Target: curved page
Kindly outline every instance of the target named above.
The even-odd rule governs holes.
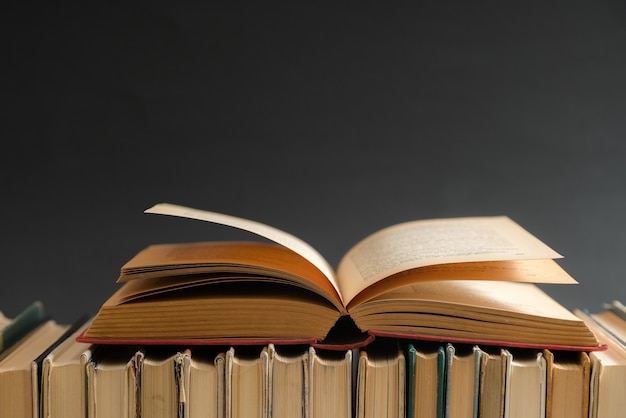
[[[293,251],[306,259],[325,275],[334,288],[339,292],[339,288],[336,282],[333,270],[320,253],[307,243],[300,239],[284,231],[268,225],[238,217],[176,205],[166,203],[160,203],[144,211],[146,213],[167,215],[198,220],[229,226],[250,232],[275,242]]]

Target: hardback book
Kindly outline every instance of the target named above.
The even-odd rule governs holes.
[[[0,417],[23,418],[39,417],[40,382],[41,374],[41,361],[65,336],[66,331],[71,327],[68,325],[60,324],[50,319],[45,321],[23,337],[10,348],[2,353],[0,360],[0,408]]]
[[[12,321],[12,319],[5,316],[3,312],[1,310],[0,312],[0,330],[3,330],[5,326],[11,323]]]
[[[625,305],[619,300],[614,300],[610,303],[605,305],[605,310],[608,310],[614,313],[624,320],[626,321],[626,305]]]
[[[225,380],[226,386],[225,397],[226,401],[225,410],[225,418],[242,418],[253,417],[268,418],[268,353],[267,346],[261,348],[254,346],[248,347],[232,347],[226,352],[225,365]]]
[[[547,375],[545,359],[541,350],[512,350],[504,349],[502,352],[506,360],[505,389],[505,395],[504,418],[544,418],[546,405],[546,385]]]
[[[143,350],[138,347],[126,345],[112,347],[101,345],[96,348],[86,366],[87,384],[87,418],[130,418],[141,417],[140,403],[139,399],[140,395],[141,371],[144,354]]]
[[[452,344],[447,344],[446,349],[446,407],[444,415],[447,418],[473,418],[477,417],[478,411],[478,398],[480,378],[480,358],[481,352],[477,346],[463,346],[457,347]]]
[[[169,418],[173,417],[184,418],[188,416],[187,410],[188,402],[186,390],[189,384],[188,379],[189,368],[185,369],[188,364],[187,359],[189,354],[185,351],[172,350],[172,348],[166,347],[148,347],[144,351],[139,389],[140,394],[139,398],[142,417],[161,418]]]
[[[216,352],[209,348],[201,347],[195,347],[187,351],[189,357],[187,357],[189,373],[188,406],[187,410],[190,418],[201,416],[209,418],[225,418],[225,353],[220,351]]]
[[[307,407],[309,388],[308,365],[308,349],[303,346],[277,346],[269,343],[268,350],[269,371],[268,376],[268,416],[274,418],[304,418]]]
[[[504,414],[505,382],[506,363],[502,353],[502,349],[497,347],[478,347],[482,352],[480,356],[481,361],[480,370],[479,397],[479,405],[478,416],[481,418],[502,418]]]
[[[354,377],[357,365],[353,362],[353,349],[343,350],[344,351],[321,349],[310,345],[308,356],[308,365],[309,387],[307,407],[305,418],[324,418],[328,417],[343,418],[352,418],[353,404],[353,387]]]
[[[29,305],[16,316],[13,318],[9,318],[0,313],[0,353],[8,348],[33,329],[44,320],[44,308],[42,302],[36,301]]]
[[[588,354],[584,352],[553,352],[549,350],[543,350],[543,355],[546,360],[547,374],[546,401],[546,418],[588,418],[589,391],[590,385],[590,362]]]
[[[379,417],[400,418],[405,418],[406,382],[406,367],[403,349],[390,347],[380,348],[371,345],[360,350],[358,364],[356,388],[356,418],[375,418]]]
[[[302,343],[326,345],[364,344],[379,336],[388,336],[544,348],[564,348],[585,351],[598,349],[600,344],[586,324],[536,286],[535,282],[572,284],[576,281],[555,262],[560,255],[506,216],[457,218],[412,221],[385,228],[366,237],[347,252],[335,272],[315,249],[295,236],[261,223],[231,216],[168,204],[158,204],[145,212],[195,219],[234,227],[271,241],[227,242],[215,241],[150,245],[122,266],[118,281],[123,284],[102,306],[80,341],[96,343],[191,344]],[[339,323],[350,324],[354,332],[330,332]],[[334,340],[328,335],[341,335],[344,340]]]
[[[589,353],[591,371],[589,395],[589,418],[611,418],[623,416],[626,406],[626,396],[624,396],[624,388],[626,388],[626,349],[622,343],[600,325],[586,312],[579,310],[574,310],[575,314],[586,322],[597,334],[599,338],[607,343],[607,349]]]
[[[64,340],[45,357],[42,364],[41,395],[41,418],[84,418],[86,413],[86,364],[90,360],[93,350],[92,345],[76,341],[76,337],[84,331],[89,322],[80,322],[75,328],[73,334]]]
[[[604,310],[594,313],[589,314],[593,320],[602,327],[624,346],[626,346],[626,312],[620,301],[615,301],[610,304],[606,305]]]
[[[407,397],[406,414],[407,418],[434,418],[443,417],[445,382],[445,351],[443,345],[438,344],[432,345],[425,342],[409,342],[407,346],[406,354],[407,376]]]

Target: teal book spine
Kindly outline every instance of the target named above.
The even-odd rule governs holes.
[[[42,322],[44,317],[44,311],[43,304],[39,301],[35,301],[21,312],[8,324],[0,331],[0,352],[1,352],[12,346],[12,345]]]
[[[447,409],[446,406],[447,377],[446,374],[448,369],[447,364],[447,360],[448,356],[446,353],[446,348],[440,346],[438,350],[438,375],[437,414],[437,418],[444,418]],[[449,347],[452,351],[453,355],[453,347],[450,345]]]

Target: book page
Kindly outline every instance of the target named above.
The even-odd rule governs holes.
[[[401,303],[409,301],[414,304],[426,303],[432,306],[427,314],[433,311],[445,315],[479,319],[489,322],[490,315],[501,315],[522,320],[534,320],[531,318],[550,318],[544,325],[553,324],[562,325],[564,321],[568,323],[580,323],[574,314],[537,286],[530,283],[492,282],[487,287],[482,283],[460,280],[447,280],[449,281],[419,283],[401,287],[372,299],[373,303],[383,301]],[[450,310],[449,306],[455,306],[457,310]],[[485,323],[476,325],[485,327]],[[587,334],[593,338],[592,333]],[[387,309],[382,306],[381,310]]]
[[[351,307],[380,295],[387,293],[399,287],[429,281],[450,281],[454,280],[473,281],[493,281],[531,283],[547,283],[574,284],[578,282],[573,278],[552,259],[541,259],[539,260],[515,260],[457,263],[432,265],[403,271],[386,280],[381,280],[369,286],[352,298],[347,307]]]
[[[337,270],[337,281],[345,304],[366,288],[388,277],[403,271],[431,265],[455,263],[513,260],[554,259],[562,256],[549,247],[506,216],[476,217],[424,220],[408,222],[389,227],[374,233],[357,244],[342,259]]]
[[[204,221],[219,224],[236,228],[250,232],[280,244],[303,257],[311,263],[326,276],[331,284],[339,294],[339,289],[335,278],[334,271],[320,253],[307,243],[300,239],[286,232],[262,223],[233,216],[176,205],[165,203],[160,203],[144,211],[145,213],[167,215]]]

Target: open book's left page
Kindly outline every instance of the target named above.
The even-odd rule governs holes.
[[[303,257],[310,262],[325,275],[335,289],[339,292],[339,288],[336,282],[334,271],[325,258],[314,248],[309,244],[295,236],[279,229],[259,222],[233,216],[166,203],[160,203],[144,211],[145,213],[167,215],[204,221],[236,228],[250,232],[280,244]]]
[[[116,293],[116,303],[123,303],[136,298],[213,283],[259,282],[291,285],[310,290],[322,296],[329,301],[340,311],[344,310],[337,292],[328,279],[314,266],[304,258],[290,250],[277,244],[253,242],[215,242],[210,241],[179,244],[157,244],[149,246],[138,253],[122,267],[118,282],[126,282],[122,290]]]

